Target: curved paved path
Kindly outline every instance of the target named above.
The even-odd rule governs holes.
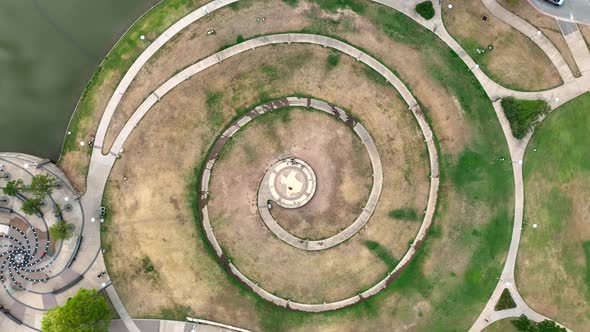
[[[267,291],[244,275],[225,255],[215,236],[209,217],[207,204],[209,197],[209,184],[213,167],[223,147],[240,128],[259,115],[281,108],[299,106],[315,108],[339,117],[346,114],[341,111],[336,111],[336,107],[325,102],[309,98],[289,97],[273,101],[255,108],[244,116],[249,120],[245,121],[241,118],[233,122],[214,144],[206,160],[202,176],[199,198],[200,219],[208,241],[211,245],[227,271],[237,277],[242,283],[264,299],[282,307],[307,312],[323,312],[347,307],[376,294],[382,290],[398,276],[400,272],[404,269],[414,256],[424,240],[432,221],[433,212],[435,207],[439,178],[431,178],[431,194],[428,201],[427,212],[417,236],[406,253],[395,268],[388,273],[386,277],[369,289],[355,296],[334,302],[318,304],[299,303],[282,298]],[[354,235],[364,224],[347,237]],[[262,203],[266,206],[266,200]],[[349,121],[347,116],[346,120],[342,121]]]
[[[414,115],[424,136],[429,152],[431,172],[431,183],[428,201],[424,220],[413,243],[396,268],[387,275],[382,281],[363,293],[351,298],[336,302],[324,304],[306,304],[291,302],[280,298],[266,291],[251,281],[229,262],[227,264],[229,270],[260,296],[275,304],[303,311],[318,312],[337,309],[356,303],[362,299],[375,294],[386,286],[390,279],[396,276],[407,264],[415,254],[424,239],[431,224],[436,205],[439,182],[438,154],[433,139],[433,134],[415,98],[400,80],[384,65],[364,52],[346,43],[329,37],[310,34],[274,34],[251,39],[223,50],[188,67],[172,77],[153,92],[138,108],[129,119],[115,140],[110,155],[116,155],[116,151],[122,151],[124,143],[127,138],[140,121],[155,104],[176,86],[198,73],[232,56],[260,47],[277,44],[284,44],[299,43],[320,45],[334,49],[349,55],[366,64],[386,79],[398,92],[409,106],[410,110]],[[219,257],[223,257],[223,252],[215,240],[210,225],[205,225],[205,230],[211,243]],[[210,170],[213,166],[214,161],[207,161],[206,169]],[[203,218],[208,220],[206,208],[203,212]],[[106,184],[106,178],[102,179]],[[95,152],[101,149],[96,148]]]
[[[365,146],[371,162],[373,183],[367,202],[361,214],[347,228],[336,234],[327,238],[319,240],[310,240],[302,239],[293,235],[281,226],[272,215],[267,202],[274,199],[267,184],[271,173],[267,172],[261,182],[257,196],[257,205],[260,216],[270,231],[285,243],[302,250],[314,251],[332,248],[347,240],[361,230],[369,220],[378,202],[382,190],[383,174],[381,160],[376,146],[370,135],[361,123],[357,122],[342,109],[317,99],[291,97],[286,99],[276,100],[256,108],[234,122],[221,136],[214,144],[211,154],[206,158],[207,166],[203,173],[201,184],[201,191],[207,194],[211,170],[219,153],[231,138],[236,133],[245,125],[259,116],[278,108],[289,107],[305,107],[322,111],[341,120],[355,132]],[[208,217],[205,222],[209,223]]]
[[[93,213],[98,209],[108,174],[124,142],[133,128],[124,128],[117,137],[117,144],[112,147],[107,155],[103,155],[101,151],[104,138],[113,114],[122,96],[141,68],[156,51],[182,29],[198,19],[213,11],[238,0],[216,0],[200,8],[174,24],[168,29],[142,53],[125,75],[111,98],[102,118],[96,136],[96,144],[93,150],[87,183],[87,192],[82,199],[83,206],[88,206]],[[376,0],[378,2],[404,13],[433,32],[455,51],[472,71],[490,98],[494,100],[507,96],[512,96],[523,99],[545,99],[554,108],[586,91],[588,86],[586,78],[576,79],[568,81],[563,85],[554,89],[540,92],[524,92],[514,91],[503,87],[494,82],[477,67],[475,63],[445,29],[440,14],[440,4],[436,3],[435,8],[437,15],[431,21],[427,21],[417,15],[413,9],[416,1],[392,0]],[[515,230],[520,228],[522,221],[522,193],[522,177],[521,165],[515,161],[522,160],[522,153],[517,149],[526,147],[526,141],[516,141],[503,125],[504,132],[507,139],[514,164],[515,182],[515,222],[511,250],[514,243],[518,249],[516,238],[520,239],[520,233]],[[156,103],[152,100],[159,97],[152,94],[148,99],[153,99],[147,104],[141,106],[128,123],[133,123],[137,124],[147,109],[142,111],[142,107],[151,107],[150,103]],[[501,109],[495,104],[496,111],[501,123],[505,120]],[[412,96],[402,96],[406,101],[411,99],[415,103]],[[393,81],[394,86],[399,82]],[[508,256],[511,257],[513,249]]]
[[[432,31],[457,53],[464,62],[470,68],[492,101],[497,116],[501,124],[503,132],[508,144],[512,161],[515,186],[515,202],[513,230],[509,252],[500,280],[484,309],[469,331],[480,331],[495,321],[508,317],[518,317],[521,313],[525,313],[532,319],[539,321],[549,319],[531,309],[522,298],[518,292],[514,281],[514,270],[519,246],[523,220],[524,198],[524,190],[522,172],[522,166],[524,154],[527,145],[533,133],[521,140],[514,138],[511,132],[510,127],[499,102],[501,98],[510,96],[522,99],[539,99],[546,100],[550,105],[554,109],[587,91],[590,86],[590,75],[583,75],[579,78],[571,79],[557,88],[538,92],[521,92],[507,89],[492,81],[476,64],[457,42],[450,35],[446,30],[442,21],[440,2],[434,2],[436,15],[432,20],[428,21],[424,19],[415,12],[414,7],[418,1],[390,0],[377,0],[382,4],[401,11],[428,29]],[[502,292],[507,286],[517,305],[517,310],[495,312],[494,307]],[[513,26],[519,25],[518,18],[510,17],[504,15],[505,22]],[[546,45],[540,48],[545,52],[549,49]],[[496,6],[489,6],[495,10]],[[546,54],[551,59],[552,55]],[[562,72],[566,69],[562,68]]]
[[[470,69],[478,80],[489,97],[493,101],[509,96],[521,99],[529,99],[527,100],[541,99],[547,101],[553,109],[555,108],[587,91],[588,91],[588,79],[584,77],[575,78],[566,82],[562,85],[555,88],[543,91],[531,92],[525,92],[508,89],[498,84],[488,77],[462,47],[448,32],[445,27],[442,20],[440,3],[436,1],[433,2],[435,9],[435,16],[430,20],[426,20],[417,14],[414,8],[416,3],[421,2],[417,0],[405,1],[407,0],[375,0],[375,1],[405,14],[421,25],[434,33],[453,50]]]
[[[562,78],[563,82],[567,82],[575,79],[571,70],[562,55],[546,36],[541,33],[539,29],[536,28],[526,21],[498,4],[496,0],[481,0],[487,9],[495,16],[507,24],[511,26],[526,36],[538,46],[548,57]]]

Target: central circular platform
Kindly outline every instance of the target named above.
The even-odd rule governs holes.
[[[269,169],[268,185],[273,199],[279,206],[286,208],[298,208],[304,205],[310,201],[314,194],[316,189],[316,178],[312,168],[307,163],[302,160],[294,158],[288,158],[279,161],[272,165]]]

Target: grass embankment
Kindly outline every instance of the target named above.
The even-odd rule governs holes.
[[[96,105],[96,99],[103,89],[114,90],[116,85],[138,56],[143,52],[150,42],[157,38],[162,32],[188,12],[209,1],[205,0],[165,0],[142,16],[121,38],[103,60],[87,84],[84,90],[67,129],[71,134],[66,136],[63,145],[61,160],[64,155],[79,148],[79,142],[88,140],[90,134],[94,133],[103,110]],[[144,34],[144,41],[140,38]]]
[[[590,326],[590,267],[590,233],[585,222],[589,213],[587,199],[590,195],[590,155],[588,151],[590,115],[590,94],[586,93],[550,113],[534,134],[527,150],[524,169],[526,201],[525,222],[517,265],[517,281],[522,295],[531,307],[575,330],[583,330]],[[533,228],[532,224],[537,224],[537,228]]]
[[[509,121],[512,133],[515,138],[520,139],[524,138],[529,132],[533,130],[538,123],[539,117],[546,114],[550,109],[550,108],[547,102],[543,100],[522,100],[511,97],[506,97],[501,100],[501,105],[508,120]]]

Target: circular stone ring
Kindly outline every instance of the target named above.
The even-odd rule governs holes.
[[[356,121],[340,108],[319,100],[307,98],[287,98],[288,106],[299,106],[311,108],[324,112],[341,120],[355,132],[367,150],[372,168],[373,184],[366,204],[363,208],[361,214],[346,228],[333,236],[318,240],[303,239],[295,236],[282,227],[271,214],[269,201],[274,201],[280,206],[286,208],[294,208],[304,206],[312,197],[316,187],[315,175],[309,165],[302,160],[291,158],[285,159],[276,163],[269,169],[261,182],[257,200],[258,210],[263,221],[272,233],[284,242],[294,247],[302,250],[315,251],[331,248],[349,239],[364,227],[373,213],[379,200],[382,189],[383,177],[381,160],[374,141],[362,124]],[[265,109],[261,107],[263,111],[271,111]],[[286,184],[282,184],[281,180]]]
[[[295,158],[288,158],[279,161],[272,165],[262,181],[258,196],[268,197],[269,192],[273,199],[280,207],[291,209],[302,207],[310,201],[314,194],[316,189],[316,178],[313,170],[305,161]]]

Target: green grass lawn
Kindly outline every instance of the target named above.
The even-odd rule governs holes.
[[[492,324],[482,331],[487,332],[516,332],[517,330],[512,323],[512,319],[504,319],[499,321]]]
[[[524,298],[534,308],[547,302],[555,305],[555,308],[545,314],[575,330],[584,330],[590,323],[590,249],[589,245],[590,235],[586,227],[580,224],[586,215],[576,211],[583,211],[587,206],[587,198],[590,193],[590,154],[588,148],[590,140],[590,132],[587,128],[590,124],[590,94],[586,93],[550,113],[541,126],[535,131],[527,151],[524,170],[526,202],[525,221],[517,269],[519,287]],[[537,224],[539,228],[533,228],[530,224]],[[539,283],[544,283],[542,288],[536,287]],[[560,288],[559,292],[550,290]]]

